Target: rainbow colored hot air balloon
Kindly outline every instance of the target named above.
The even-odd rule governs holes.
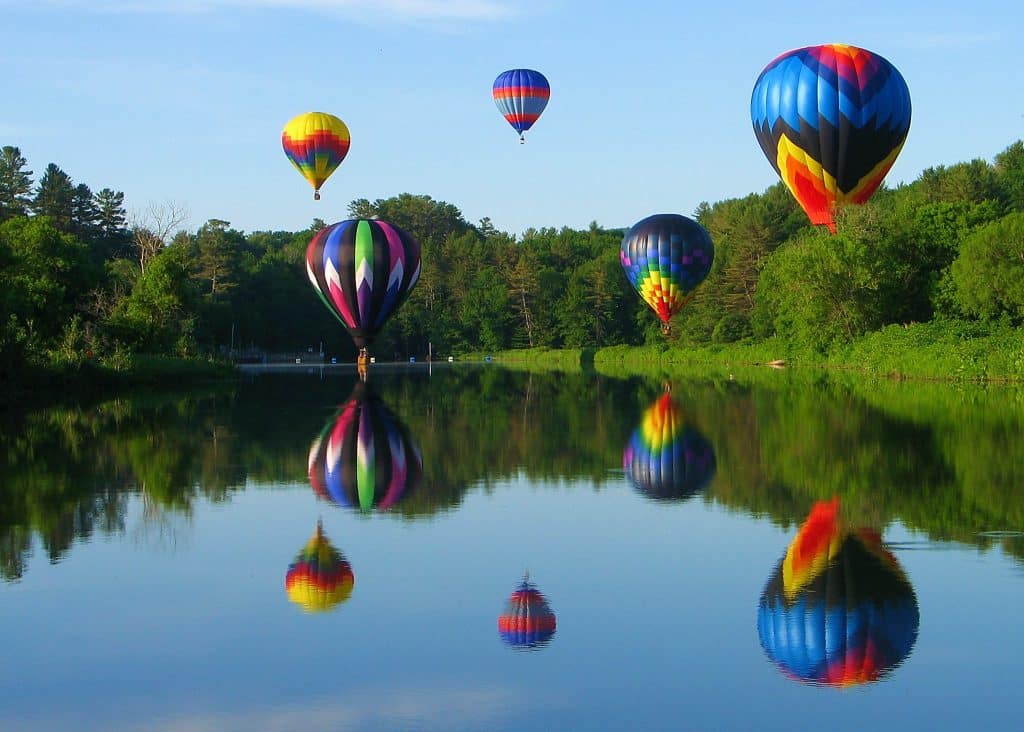
[[[324,112],[308,112],[297,116],[286,124],[282,133],[282,144],[285,154],[300,173],[314,187],[314,200],[320,200],[320,188],[346,157],[350,146],[350,136],[348,128],[342,120],[335,116]]]
[[[362,349],[369,345],[390,317],[407,298],[418,280],[421,269],[420,246],[412,236],[397,226],[380,219],[351,219],[330,225],[313,235],[306,252],[306,267],[309,280],[322,301],[349,332],[357,346]]]
[[[498,618],[498,629],[503,642],[517,649],[536,649],[547,645],[555,634],[556,626],[556,619],[543,594],[530,582],[527,574],[507,602],[504,611]]]
[[[635,224],[624,237],[620,249],[620,261],[629,282],[662,321],[664,332],[668,333],[669,319],[683,308],[698,285],[707,277],[713,263],[714,247],[710,236],[700,224],[690,218],[676,214],[658,214],[647,217]]]
[[[544,75],[537,71],[529,69],[515,69],[501,72],[492,85],[492,96],[499,111],[505,119],[519,134],[521,144],[524,140],[524,133],[532,127],[546,107],[550,97],[550,86]]]
[[[289,567],[286,577],[286,589],[289,599],[308,612],[320,612],[330,610],[350,598],[354,585],[354,578],[350,565],[341,553],[334,548],[322,533],[322,525],[318,522],[315,532],[304,548]]]
[[[359,382],[346,402],[313,443],[309,452],[308,473],[311,485],[318,496],[335,504],[367,511],[373,510],[386,511],[412,492],[419,483],[423,472],[422,455],[406,428],[366,384]]]
[[[893,555],[883,547],[879,533],[870,529],[849,530],[840,522],[838,500],[816,503],[761,595],[758,612],[758,631],[763,651],[785,674],[797,680],[815,685],[846,686],[873,682],[883,678],[907,658],[915,642],[919,625],[919,612],[913,588]]]
[[[864,204],[878,188],[900,152],[908,134],[911,118],[910,90],[899,72],[886,59],[869,51],[845,44],[828,44],[792,50],[776,58],[760,74],[751,96],[751,117],[756,138],[769,161],[814,224],[827,226],[832,233],[836,231],[835,212],[843,203]]]
[[[667,392],[645,411],[641,424],[634,432],[623,453],[623,466],[626,476],[639,491],[650,498],[663,501],[685,500],[705,487],[713,478],[716,468],[715,456],[711,444],[695,427],[686,423],[683,412]]]

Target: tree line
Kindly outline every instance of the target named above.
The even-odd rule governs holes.
[[[184,208],[172,202],[152,205],[128,219],[123,193],[106,187],[95,193],[51,162],[36,181],[18,147],[4,146],[0,160],[0,368],[12,379],[27,366],[74,368],[90,360],[115,365],[141,353],[191,357],[320,350],[346,361],[355,355],[346,333],[313,294],[305,275],[304,252],[310,237],[326,224],[318,218],[304,231],[238,231],[227,220],[211,219],[194,231],[183,230]],[[780,339],[794,347],[823,353],[891,324],[956,321],[1018,326],[1024,318],[1024,143],[1018,140],[994,158],[926,169],[914,182],[879,190],[867,205],[842,210],[836,236],[811,226],[782,183],[745,197],[701,204],[694,215],[713,237],[716,258],[710,275],[672,325],[671,342],[685,345]],[[352,217],[379,216],[408,230],[422,244],[422,278],[371,350],[381,360],[427,354],[453,354],[525,347],[582,348],[662,342],[657,321],[628,285],[620,268],[618,250],[624,231],[591,224],[588,229],[529,229],[519,236],[497,230],[488,218],[470,224],[456,206],[424,195],[403,194],[385,199],[352,201],[347,210]]]

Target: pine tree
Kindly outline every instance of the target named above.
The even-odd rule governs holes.
[[[88,240],[95,238],[99,234],[98,225],[100,213],[92,192],[88,185],[81,183],[76,186],[73,191],[71,217],[72,232],[81,239]]]
[[[126,223],[126,214],[124,208],[124,195],[121,191],[116,192],[108,188],[104,188],[95,195],[95,201],[98,211],[97,224],[103,236],[110,238],[119,238],[127,234]]]
[[[47,167],[37,186],[35,197],[31,204],[32,211],[37,215],[49,216],[58,230],[69,233],[72,229],[75,192],[75,187],[70,177],[54,163],[50,163]]]
[[[27,214],[30,201],[29,195],[32,184],[31,177],[32,171],[23,170],[27,162],[21,154],[19,147],[5,146],[0,151],[0,221]]]

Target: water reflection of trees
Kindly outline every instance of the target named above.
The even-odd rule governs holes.
[[[978,536],[979,531],[1024,527],[1024,449],[1019,440],[1024,421],[1019,391],[856,382],[775,373],[768,383],[752,385],[726,379],[712,382],[677,381],[672,396],[714,448],[717,474],[699,498],[795,526],[815,501],[839,495],[852,520],[881,527],[896,519],[935,538],[957,540],[981,546],[997,540]],[[307,484],[309,446],[353,388],[354,376],[305,374],[244,381],[231,390],[179,396],[125,398],[88,407],[41,410],[9,420],[0,430],[0,459],[6,483],[0,497],[0,566],[7,580],[21,576],[35,536],[51,561],[58,561],[77,537],[123,533],[131,497],[142,496],[155,515],[162,511],[188,516],[195,500],[223,501],[247,485]],[[561,373],[533,374],[490,368],[439,369],[377,376],[373,387],[411,434],[423,454],[423,481],[390,512],[407,519],[455,509],[469,490],[487,490],[498,481],[521,475],[535,481],[585,481],[600,487],[620,477],[623,450],[643,413],[662,391],[660,381]],[[1024,558],[1022,542],[1005,540],[1007,552]]]

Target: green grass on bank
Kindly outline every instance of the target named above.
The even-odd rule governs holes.
[[[94,397],[127,388],[161,388],[178,387],[198,383],[234,380],[238,375],[234,365],[226,362],[201,358],[187,358],[120,353],[115,357],[104,359],[52,359],[44,363],[27,365],[20,373],[17,382],[8,383],[0,396],[0,405],[59,401],[65,398]]]
[[[673,345],[616,346],[599,349],[554,349],[539,348],[489,353],[494,361],[514,367],[572,370],[594,367],[599,372],[614,376],[644,375],[657,376],[691,372],[697,370],[713,373],[745,368],[784,364],[789,367],[812,367],[854,372],[869,376],[904,379],[929,379],[955,381],[1024,381],[1024,329],[1008,326],[942,321],[904,326],[894,325],[869,334],[850,344],[837,347],[827,354],[800,349],[776,339],[752,342],[692,347]],[[467,354],[458,360],[484,360],[483,354]]]

